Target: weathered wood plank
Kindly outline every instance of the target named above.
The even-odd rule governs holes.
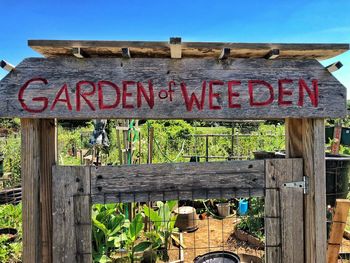
[[[88,198],[90,193],[90,167],[72,167],[54,166],[53,169],[53,253],[53,263],[60,262],[64,263],[77,262],[89,262],[88,260],[91,255],[91,233],[88,235],[89,228],[91,231],[90,213],[90,198]]]
[[[326,195],[325,169],[324,146],[324,119],[300,119],[298,120],[288,120],[286,129],[287,133],[286,139],[287,151],[287,157],[302,157],[304,160],[304,175],[309,178],[309,193],[304,196],[304,231],[305,253],[305,262],[326,262],[326,203],[325,199]]]
[[[303,222],[303,188],[290,188],[282,186],[280,190],[281,214],[281,226],[282,248],[282,262],[285,263],[304,262],[304,254],[302,250],[302,246],[304,238],[303,224],[300,222]],[[285,183],[303,181],[303,159],[292,159],[292,161],[283,166],[285,172],[281,174],[280,180]]]
[[[240,197],[253,195],[262,196],[264,191],[264,160],[256,161],[239,161],[208,163],[187,163],[140,165],[114,166],[105,166],[92,168],[91,177],[91,190],[93,203],[106,202],[124,202],[156,200],[186,199],[203,198],[218,198],[222,196],[235,196]]]
[[[282,263],[281,238],[281,214],[280,197],[280,193],[279,188],[281,184],[279,181],[281,172],[283,173],[285,167],[281,168],[281,163],[285,164],[287,162],[279,162],[279,160],[266,160],[266,165],[265,184],[266,188],[265,197],[265,250],[265,263]]]
[[[229,48],[234,52],[231,52],[230,57],[235,58],[262,58],[272,49],[280,49],[280,56],[283,58],[313,58],[324,59],[336,56],[349,50],[349,44],[293,44],[271,43],[236,43],[214,42],[182,42],[183,57],[211,57],[218,58],[223,48]],[[122,57],[121,48],[128,47],[132,53],[132,57],[170,57],[169,42],[163,41],[100,41],[68,40],[29,40],[28,45],[32,48],[46,57],[65,56],[70,56],[72,47],[82,47],[91,56],[114,57]]]
[[[344,199],[337,199],[333,217],[332,222],[330,234],[328,241],[327,256],[327,263],[337,263],[339,254],[340,248],[342,244],[343,236],[347,221],[350,205],[350,200]]]
[[[40,212],[41,220],[41,242],[42,250],[41,248],[42,260],[41,262],[50,263],[52,262],[52,192],[52,166],[56,164],[57,158],[57,124],[56,120],[52,119],[41,119],[40,129],[41,135],[40,133],[41,161],[40,192],[41,214]]]
[[[305,60],[228,59],[224,60],[210,59],[183,59],[179,60],[163,59],[146,59],[93,58],[83,59],[62,57],[54,59],[32,58],[23,61],[0,82],[0,117],[55,118],[109,118],[194,119],[254,119],[281,118],[342,117],[346,115],[346,89],[326,70],[315,60]]]
[[[40,170],[41,167],[40,162],[40,142],[40,120],[21,119],[21,138],[22,142],[21,153],[22,188],[23,186],[22,195],[22,200],[23,242],[23,262],[25,263],[40,262],[41,258],[40,243],[41,236],[40,235]]]

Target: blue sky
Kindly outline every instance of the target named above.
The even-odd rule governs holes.
[[[155,40],[166,41],[172,36],[181,36],[184,41],[260,42],[305,43],[350,43],[350,0],[327,0],[261,1],[257,0],[253,1],[207,1],[203,0],[171,1],[161,0],[149,1],[144,0],[118,1],[71,1],[65,0],[47,1],[22,0],[14,1],[0,0],[1,19],[0,44],[0,59],[4,59],[15,65],[25,58],[39,55],[26,46],[29,39],[135,40]],[[334,61],[341,61],[345,66],[333,74],[350,90],[350,51],[342,55],[322,63],[326,65]],[[0,70],[0,79],[6,75],[6,71]]]

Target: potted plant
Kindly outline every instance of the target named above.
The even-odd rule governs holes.
[[[155,232],[159,237],[155,237],[157,241],[157,248],[158,254],[161,260],[166,262],[170,260],[169,259],[168,251],[170,248],[171,240],[173,233],[179,231],[175,226],[177,215],[173,213],[173,211],[177,205],[177,201],[168,201],[164,203],[160,201],[156,203],[156,208],[152,208],[146,205],[143,206],[143,214],[149,218],[152,223],[154,227]]]

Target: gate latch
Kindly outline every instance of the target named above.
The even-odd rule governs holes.
[[[305,176],[303,176],[303,181],[290,182],[286,183],[283,184],[283,187],[292,188],[302,188],[304,194],[308,194],[309,190],[309,178]]]

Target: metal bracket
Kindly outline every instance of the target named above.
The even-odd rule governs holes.
[[[303,181],[290,182],[286,183],[283,184],[283,187],[290,188],[302,188],[304,194],[308,194],[309,192],[309,178],[305,176],[303,176]]]

